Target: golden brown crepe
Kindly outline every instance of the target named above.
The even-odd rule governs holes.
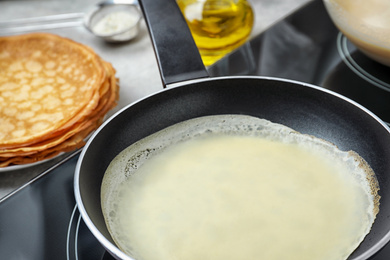
[[[62,152],[66,152],[82,147],[87,136],[101,124],[106,113],[116,105],[119,97],[119,91],[118,80],[115,76],[115,70],[110,63],[104,61],[90,48],[74,41],[53,34],[43,33],[34,33],[16,36],[0,37],[0,167],[4,167],[14,164],[24,164],[46,159],[54,156]]]

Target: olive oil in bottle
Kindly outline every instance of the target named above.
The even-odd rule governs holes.
[[[195,42],[198,48],[205,66],[209,66],[224,56],[244,43],[250,35],[253,26],[254,16],[252,8],[246,0],[176,0],[185,18],[193,36]]]

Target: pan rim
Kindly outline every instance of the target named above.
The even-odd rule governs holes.
[[[220,76],[222,77],[217,77],[197,79],[175,83],[165,88],[130,103],[119,110],[109,118],[91,135],[81,152],[76,165],[74,177],[74,193],[77,206],[81,216],[89,230],[108,251],[121,259],[128,260],[134,260],[134,259],[125,254],[114,244],[109,241],[99,230],[94,224],[87,212],[82,199],[79,180],[81,172],[81,167],[89,147],[96,137],[114,118],[136,104],[155,95],[178,88],[184,88],[191,84],[195,84],[209,81],[224,80],[235,80],[244,79],[257,80],[255,79],[291,83],[309,88],[332,95],[340,99],[353,105],[368,115],[386,130],[389,135],[390,133],[390,126],[386,123],[370,110],[357,102],[347,97],[328,89],[316,85],[295,80],[275,77],[259,76]],[[390,240],[390,232],[387,232],[377,243],[353,260],[363,260],[371,257],[382,249]]]

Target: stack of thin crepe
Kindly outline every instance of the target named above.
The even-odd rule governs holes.
[[[16,36],[0,37],[0,167],[5,167],[17,164],[27,164],[47,159],[62,153],[74,150],[83,146],[87,136],[101,124],[107,112],[116,106],[119,95],[118,81],[115,75],[115,70],[110,63],[104,61],[89,47],[65,38],[53,34],[43,33],[34,33]]]

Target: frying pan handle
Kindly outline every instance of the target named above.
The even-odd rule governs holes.
[[[199,52],[184,18],[175,0],[139,0],[140,5],[147,25],[157,59],[164,88],[170,84],[182,81],[207,77],[209,76],[202,62]]]

